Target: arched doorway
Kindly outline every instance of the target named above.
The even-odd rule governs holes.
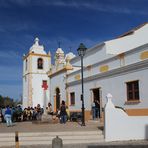
[[[56,112],[59,108],[60,110],[60,89],[58,88],[56,88]]]

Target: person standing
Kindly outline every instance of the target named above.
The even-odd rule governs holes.
[[[62,103],[60,109],[60,123],[64,123],[65,125],[67,118],[66,108],[65,101],[62,100]]]
[[[11,117],[12,119],[11,110],[8,105],[6,108],[5,114],[5,118],[7,127],[10,126],[12,126],[12,120]]]
[[[95,100],[95,112],[96,118],[99,118],[99,114],[100,104],[98,100]]]
[[[95,102],[93,100],[92,105],[92,115],[93,121],[96,117],[96,113],[95,106]]]

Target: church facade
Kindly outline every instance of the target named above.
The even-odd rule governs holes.
[[[106,103],[106,97],[107,93],[111,93],[113,96],[113,101],[115,105],[119,107],[124,108],[129,115],[148,115],[148,106],[147,108],[148,100],[148,91],[147,93],[148,83],[147,77],[148,71],[148,24],[146,23],[122,35],[115,39],[103,42],[91,48],[87,49],[86,53],[84,57],[84,96],[85,114],[86,120],[92,118],[92,105],[95,99],[99,101],[99,117],[102,118],[103,116],[103,110]],[[51,59],[50,54],[46,54],[42,57],[40,53],[38,56],[37,50],[34,46],[36,45],[40,46],[36,40],[34,45],[31,49],[34,47],[34,53],[30,53],[32,50],[24,58],[24,67],[25,69],[25,64],[26,60],[35,59],[35,64],[37,68],[38,62],[38,58],[42,58],[48,61],[46,72],[42,75],[46,76],[44,77],[41,76],[43,72],[41,73],[42,70],[36,70],[36,72],[33,72],[32,68],[30,68],[32,71],[27,73],[24,68],[23,83],[23,99],[24,101],[23,106],[28,105],[34,106],[38,103],[45,105],[49,101],[51,102],[55,112],[60,106],[60,102],[64,99],[66,103],[70,112],[81,112],[82,103],[80,98],[81,94],[81,79],[80,58],[79,56],[75,56],[71,53],[64,55],[63,49],[58,48],[55,54],[55,62],[53,66],[51,63]],[[48,87],[42,83],[43,81],[46,81]],[[42,85],[47,87],[45,91],[42,86]],[[37,77],[35,82],[33,77]],[[25,81],[26,78],[29,81]],[[37,92],[34,90],[38,90]],[[28,104],[24,103],[28,102]]]

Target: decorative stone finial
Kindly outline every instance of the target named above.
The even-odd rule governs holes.
[[[51,52],[49,50],[48,55],[51,56]]]
[[[106,97],[107,97],[107,101],[106,108],[115,108],[113,103],[112,102],[112,96],[109,92]]]
[[[36,37],[34,41],[35,43],[35,45],[39,45],[39,38]]]
[[[68,54],[66,57],[66,63],[69,63],[71,58],[70,57]]]
[[[112,97],[112,96],[109,92],[106,97],[107,97],[108,101],[110,99],[111,101]]]

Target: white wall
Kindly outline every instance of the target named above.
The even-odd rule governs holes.
[[[148,70],[147,68],[148,64],[146,64],[148,60],[148,59],[146,59],[142,61],[140,58],[141,53],[148,50],[148,44],[146,44],[131,51],[127,51],[124,58],[125,60],[125,65],[120,66],[120,60],[117,56],[113,57],[108,60],[102,61],[102,64],[110,66],[109,67],[109,71],[105,72],[100,72],[99,67],[100,69],[100,64],[93,64],[90,70],[85,69],[84,72],[84,94],[86,110],[91,108],[91,89],[96,88],[101,88],[102,92],[102,105],[103,107],[106,103],[106,99],[103,99],[106,97],[106,93],[110,91],[111,91],[114,97],[113,100],[116,106],[120,106],[125,108],[126,109],[130,109],[135,108],[133,109],[147,108],[148,101],[147,96],[147,90],[148,86],[147,79]],[[134,80],[139,80],[139,84],[140,102],[136,104],[131,105],[124,103],[127,101],[126,82],[132,81],[136,81]],[[81,82],[75,79],[75,76],[79,74],[80,74],[81,77],[81,70],[68,74],[68,78],[69,90],[75,92],[76,98],[78,102],[77,103],[73,109],[77,109],[81,107],[80,106],[81,102],[79,100],[81,92]],[[90,57],[89,61],[92,62],[93,58]]]
[[[108,141],[129,140],[147,139],[148,139],[148,116],[128,116],[122,109],[116,108],[112,102],[112,96],[113,95],[109,94],[107,96],[108,101],[105,107],[105,126],[104,124],[105,132],[105,140]]]
[[[35,73],[44,73],[48,72],[51,66],[50,61],[50,57],[38,56],[32,56],[32,62],[31,60],[32,68],[32,72]],[[37,60],[40,58],[44,59],[43,60],[43,69],[38,69],[37,66]]]
[[[116,39],[105,42],[106,45],[107,53],[114,54],[119,54],[135,48],[137,47],[145,44],[148,43],[148,37],[147,39],[148,29],[148,24],[146,24],[146,25],[142,27],[137,30],[134,31],[133,34],[118,38],[116,38]]]
[[[49,84],[49,80],[47,75],[45,74],[32,74],[32,95],[33,107],[36,106],[38,105],[36,104],[40,104],[42,108],[44,104],[44,92],[42,86],[43,79],[44,80],[48,81],[47,82],[48,88],[46,91],[46,107],[49,101],[49,90],[50,86],[48,84]]]
[[[51,77],[50,82],[51,85],[50,88],[51,95],[50,95],[52,106],[54,106],[54,97],[56,94],[56,88],[59,88],[60,90],[60,102],[62,100],[66,101],[66,92],[65,85],[66,81],[65,77],[66,79],[65,74],[66,71],[62,71],[64,72],[59,73],[56,75]]]
[[[74,85],[76,86],[69,87],[69,100],[70,98],[70,94],[71,92],[75,92],[75,105],[71,106],[70,107],[69,109],[73,111],[76,110],[81,110],[82,106],[82,102],[80,96],[82,91],[81,86],[82,85]],[[85,86],[84,84],[84,86],[84,101],[85,109],[87,110],[89,105],[88,104],[89,100],[87,96],[87,99],[85,94],[86,92],[85,89],[86,91]]]

